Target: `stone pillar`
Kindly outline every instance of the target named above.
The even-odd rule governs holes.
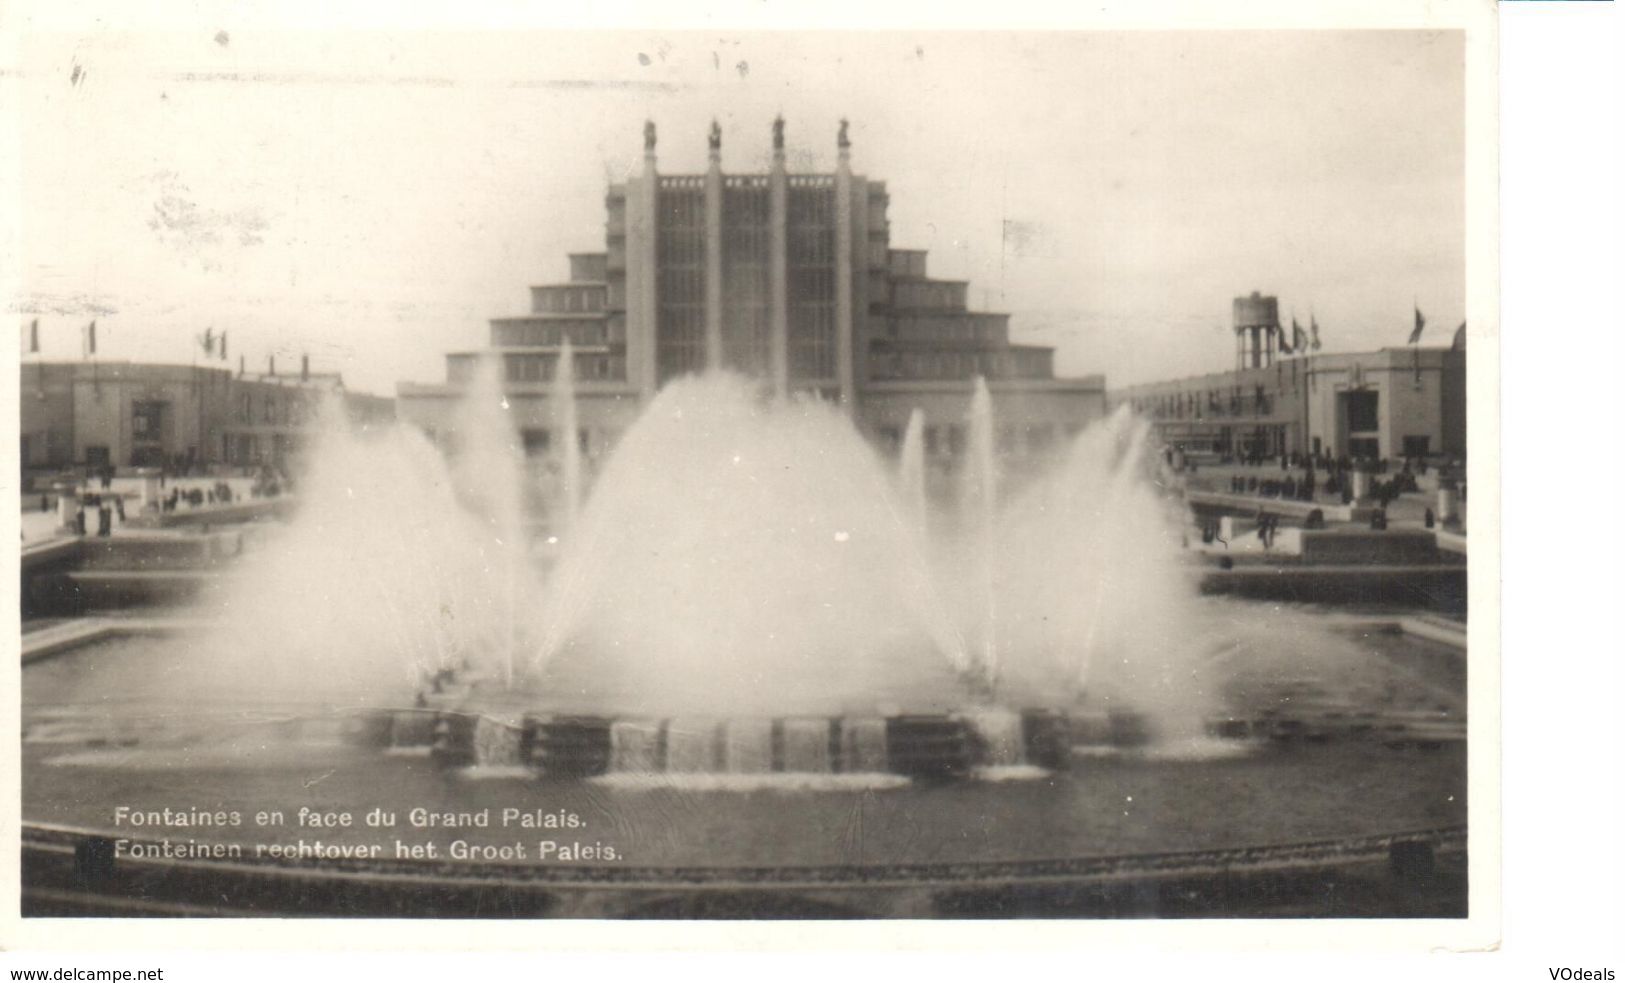
[[[723,234],[723,177],[720,165],[720,133],[713,122],[713,136],[704,188],[705,204],[705,366],[713,372],[723,366],[723,336],[722,332],[723,300],[722,238]]]
[[[854,247],[852,180],[844,127],[839,142],[834,194],[835,232],[835,302],[836,367],[840,405],[849,417],[855,415],[856,407],[854,348],[853,278],[855,261]]]
[[[160,477],[157,469],[147,468],[139,468],[136,473],[139,481],[138,503],[140,511],[158,511],[160,507]]]
[[[1356,503],[1361,503],[1368,500],[1371,496],[1371,475],[1363,470],[1355,469],[1352,474],[1351,494]]]
[[[639,270],[637,288],[641,317],[636,329],[641,338],[644,355],[637,382],[645,398],[651,397],[658,387],[658,327],[658,198],[659,182],[655,153],[651,142],[647,142],[643,173],[634,188],[628,187],[629,235],[637,236],[635,251],[628,261]]]
[[[52,486],[57,495],[57,509],[58,525],[60,529],[73,529],[75,517],[80,501],[77,483],[59,482]]]
[[[856,389],[854,404],[861,404],[862,394],[871,376],[868,360],[871,327],[869,309],[871,229],[869,224],[870,210],[870,188],[867,180],[861,174],[851,177],[853,192],[853,232],[854,254],[852,258],[853,274],[853,319],[854,377]]]
[[[770,369],[775,393],[781,396],[787,393],[789,372],[788,333],[787,179],[783,146],[780,141],[782,121],[775,121],[775,143],[769,177],[770,215],[770,286],[769,337]]]
[[[1439,487],[1437,494],[1437,518],[1440,523],[1454,522],[1459,519],[1457,490],[1453,487]]]

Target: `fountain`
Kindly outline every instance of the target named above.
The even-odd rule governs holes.
[[[383,587],[376,605],[318,605],[324,627],[351,616],[375,629],[369,640],[348,642],[386,661],[404,658],[396,701],[492,721],[494,730],[456,723],[424,735],[420,709],[402,710],[388,731],[434,745],[438,761],[511,765],[516,758],[558,773],[897,773],[948,777],[1026,763],[1030,744],[1053,748],[1054,706],[1109,715],[1117,738],[1200,733],[1208,707],[1190,627],[1195,597],[1173,568],[1161,511],[1142,478],[1145,428],[1121,413],[1081,436],[1053,468],[1001,500],[992,398],[984,381],[975,383],[955,522],[932,523],[926,487],[922,414],[912,414],[893,476],[835,408],[808,398],[764,398],[750,381],[721,374],[670,383],[620,443],[584,504],[569,345],[554,376],[552,454],[561,477],[556,524],[563,545],[550,572],[535,570],[524,527],[523,459],[493,359],[482,364],[463,404],[444,467],[420,437],[400,431],[370,442],[334,428],[318,453],[311,510],[290,533],[322,530],[273,554]],[[346,539],[353,550],[402,558],[364,571],[310,555]],[[270,595],[235,600],[233,611],[276,608],[287,576],[263,571],[247,579]],[[303,667],[332,649],[313,638],[278,655],[277,663]],[[418,528],[443,520],[436,533],[403,538],[390,521],[410,518]],[[425,631],[412,620],[438,609],[444,618]],[[380,644],[405,632],[409,645]]]
[[[497,571],[503,600],[502,625],[506,627],[506,639],[498,657],[504,686],[512,686],[522,643],[519,626],[522,591],[528,545],[524,516],[524,455],[503,389],[503,363],[499,357],[481,357],[472,385],[457,414],[452,455],[452,476],[459,499],[484,525],[484,535],[478,540],[487,558],[487,569]]]
[[[746,380],[720,376],[680,380],[664,388],[608,461],[550,578],[541,606],[542,643],[528,668],[533,686],[591,691],[588,698],[618,712],[785,716],[810,710],[834,715],[873,703],[877,694],[917,685],[923,703],[944,710],[961,697],[955,678],[971,664],[958,629],[941,605],[879,461],[834,408],[809,400],[763,401]]]
[[[215,622],[204,644],[218,659],[209,670],[184,679],[184,690],[199,701],[235,706],[245,702],[408,705],[428,681],[456,672],[504,673],[514,646],[515,598],[535,588],[526,569],[515,564],[511,527],[502,515],[518,498],[505,489],[486,489],[487,498],[475,499],[481,485],[457,489],[441,453],[420,433],[402,428],[355,433],[330,414],[311,454],[316,463],[301,483],[303,504],[296,522],[269,531],[244,575],[228,579],[201,599],[199,614]],[[485,519],[468,508],[476,500],[490,509]]]
[[[26,668],[25,810],[36,840],[69,828],[106,833],[104,786],[136,806],[211,799],[254,806],[312,802],[360,811],[425,806],[450,813],[562,811],[588,824],[579,834],[585,866],[632,857],[627,900],[648,884],[697,883],[766,864],[820,868],[797,883],[836,878],[842,898],[882,894],[894,915],[904,896],[963,904],[951,884],[1050,884],[1057,870],[1084,870],[1054,911],[1090,894],[1117,859],[1192,851],[1191,865],[1256,863],[1259,845],[1460,825],[1466,816],[1460,660],[1331,630],[1324,615],[1199,596],[1147,467],[1146,426],[1120,411],[1047,457],[1000,473],[993,451],[999,405],[977,384],[963,454],[926,466],[923,414],[911,416],[895,469],[866,445],[840,409],[807,397],[765,397],[753,382],[720,374],[668,383],[584,486],[568,354],[555,381],[549,454],[561,493],[527,475],[493,364],[484,365],[442,447],[404,427],[356,433],[334,421],[315,446],[296,518],[261,531],[243,566],[195,611],[217,623],[194,644],[126,639]],[[501,890],[574,895],[550,864],[502,870]],[[547,502],[559,549],[527,549],[525,498]],[[475,883],[485,872],[402,863],[402,879]],[[460,844],[496,850],[514,831],[456,829]],[[364,848],[380,834],[323,830],[324,842]],[[48,842],[29,855],[37,872],[63,855]],[[583,905],[606,903],[590,878],[579,886]],[[298,830],[254,836],[292,844]],[[1351,856],[1342,839],[1325,855]]]
[[[1176,570],[1162,511],[1144,479],[1145,427],[1121,413],[1080,437],[1058,463],[1007,501],[1001,500],[991,394],[982,379],[974,385],[956,523],[933,536],[923,450],[923,415],[912,414],[894,478],[833,407],[806,398],[765,399],[749,381],[720,374],[668,384],[624,438],[583,506],[575,504],[581,472],[567,347],[551,402],[563,488],[563,546],[528,623],[539,642],[502,675],[507,698],[478,685],[434,702],[462,713],[523,702],[551,742],[542,757],[570,773],[892,773],[955,778],[981,766],[1010,769],[1028,764],[1030,747],[1052,766],[1060,759],[1056,705],[1104,715],[1113,743],[1201,734],[1209,702],[1193,620],[1194,594]]]
[[[901,448],[898,475],[899,498],[905,505],[918,533],[923,536],[927,534],[927,519],[929,514],[924,439],[925,418],[923,412],[916,408],[910,414]]]
[[[575,378],[573,352],[570,340],[565,338],[555,371],[550,399],[554,434],[557,438],[555,453],[559,468],[560,486],[557,531],[566,533],[574,527],[582,498],[582,451],[574,386]]]
[[[993,416],[991,396],[984,378],[977,377],[969,412],[969,439],[965,471],[965,488],[962,499],[978,560],[975,564],[981,597],[978,607],[982,613],[977,684],[989,696],[996,687],[998,672],[997,602],[995,561],[997,492],[998,477],[993,436]]]

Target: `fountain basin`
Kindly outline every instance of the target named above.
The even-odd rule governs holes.
[[[395,752],[428,754],[443,767],[524,766],[539,776],[581,778],[616,773],[651,774],[890,774],[928,780],[969,778],[974,768],[1030,764],[1051,769],[1063,766],[1070,742],[1093,733],[1087,724],[1074,725],[1063,712],[1045,709],[857,717],[806,717],[718,719],[683,718],[649,719],[549,713],[523,714],[517,722],[488,716],[467,703],[440,709],[378,711],[353,731],[359,740]],[[1105,743],[1123,747],[1143,743],[1143,732],[1133,724],[1116,723],[1107,726]]]
[[[663,725],[697,716],[567,712],[568,692],[541,698],[458,689],[414,709],[412,689],[347,703],[277,703],[259,689],[204,699],[171,683],[221,656],[186,633],[108,635],[24,665],[23,793],[25,906],[31,914],[131,910],[148,903],[208,912],[454,915],[509,913],[583,917],[809,914],[836,917],[901,915],[1460,914],[1466,905],[1461,848],[1467,801],[1461,650],[1382,623],[1338,624],[1382,670],[1334,692],[1330,667],[1236,669],[1232,704],[1206,721],[1208,738],[1178,747],[1128,740],[1145,722],[1093,705],[713,718],[718,774],[614,771],[614,729],[636,730],[651,769]],[[522,837],[615,847],[619,857],[495,864],[407,858],[373,862],[252,857],[260,844],[290,848],[319,838],[327,847],[435,843],[499,849]],[[183,802],[243,811],[309,805],[362,815],[378,807],[397,814],[396,826],[313,831],[289,827],[134,830],[113,822],[115,806],[154,810]],[[406,820],[417,806],[436,811],[575,813],[585,826],[568,836],[490,829],[420,830]],[[103,873],[91,870],[95,844],[125,838],[242,846],[240,862],[117,858]],[[906,777],[892,761],[892,732],[924,732],[967,754]],[[1431,879],[1396,873],[1387,852],[1419,830],[1443,830]],[[822,725],[830,773],[781,772],[785,720],[803,749]],[[984,762],[1006,759],[1016,715],[1032,780],[998,781]],[[1431,702],[1454,693],[1459,701],[1441,711]],[[1425,866],[1403,850],[1406,872]]]
[[[442,767],[517,767],[544,778],[589,778],[612,774],[651,775],[894,775],[922,781],[968,780],[990,769],[1027,767],[1051,771],[1065,769],[1074,754],[1154,752],[1155,738],[1147,719],[1132,712],[1028,708],[1017,711],[980,709],[951,714],[903,714],[881,717],[708,720],[627,718],[544,713],[524,715],[518,722],[490,717],[466,706],[456,708],[372,711],[343,731],[356,743],[398,754],[426,754]],[[1288,713],[1270,707],[1252,714],[1213,716],[1203,722],[1202,737],[1219,742],[1293,744],[1364,741],[1396,748],[1434,749],[1466,740],[1465,720],[1446,711],[1376,712],[1336,706],[1306,705]]]

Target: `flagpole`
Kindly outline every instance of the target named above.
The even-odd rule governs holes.
[[[36,389],[38,398],[44,399],[44,385],[45,379],[43,354],[39,339],[39,317],[32,320],[30,338],[32,355],[36,356],[35,363],[37,367],[36,374]]]
[[[1425,321],[1420,312],[1418,299],[1413,294],[1413,310],[1415,321],[1415,326],[1411,341],[1411,345],[1413,353],[1413,383],[1419,384],[1421,379],[1419,345]]]

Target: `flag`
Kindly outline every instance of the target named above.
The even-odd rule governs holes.
[[[1312,312],[1310,329],[1311,339],[1310,346],[1312,350],[1319,351],[1321,346],[1318,324]]]
[[[85,358],[96,354],[96,321],[92,320],[88,325],[84,331],[84,343],[83,345]]]
[[[201,347],[206,355],[212,357],[214,353],[214,339],[212,327],[206,330],[202,335],[198,336],[198,340]]]
[[[1280,352],[1284,355],[1292,354],[1293,350],[1283,327],[1278,324],[1275,327],[1275,332],[1278,337],[1278,344]]]
[[[1425,323],[1425,318],[1417,306],[1414,313],[1415,322],[1413,330],[1406,344],[1416,344],[1420,339],[1424,329]]]
[[[35,354],[40,353],[39,338],[39,318],[34,318],[30,325],[29,346],[29,352]]]
[[[1306,351],[1310,343],[1307,335],[1297,321],[1294,314],[1292,321],[1292,327],[1293,331],[1292,344],[1293,350],[1298,351]]]

